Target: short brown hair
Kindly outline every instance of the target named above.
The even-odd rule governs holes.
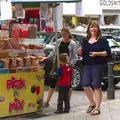
[[[98,29],[98,32],[96,38],[97,40],[100,36],[101,38],[101,31],[99,25],[96,21],[91,21],[89,25],[88,24],[87,33],[87,39],[89,40],[91,37],[90,28],[92,25],[96,25]]]
[[[69,34],[69,38],[72,39],[72,36],[68,28],[62,28],[61,32],[63,32],[63,31],[68,33]]]
[[[68,57],[67,53],[62,53],[59,55],[59,59],[62,63],[67,64],[68,62]]]

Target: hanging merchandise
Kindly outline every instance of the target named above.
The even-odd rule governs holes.
[[[48,7],[48,3],[40,3],[40,15],[44,17],[48,16],[47,15]]]
[[[0,6],[1,10],[0,9],[1,13],[1,20],[10,20],[12,17],[12,11],[11,4],[11,0],[6,0],[8,1],[5,0],[3,1],[1,1],[1,8]]]
[[[22,4],[15,4],[15,14],[16,18],[25,18],[25,14]]]
[[[40,14],[39,12],[40,16],[40,26],[41,30],[43,30],[44,32],[46,25],[47,17],[48,7],[48,3],[40,3]]]

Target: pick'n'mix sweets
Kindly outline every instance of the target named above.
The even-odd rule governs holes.
[[[28,55],[30,56],[22,57],[16,57],[4,58],[0,59],[1,60],[0,65],[1,67],[0,68],[8,68],[10,73],[22,72],[37,71],[41,69],[43,67],[40,67],[38,57],[34,56],[30,55],[32,56]]]

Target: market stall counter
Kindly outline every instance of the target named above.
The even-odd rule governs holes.
[[[19,45],[18,39],[1,38],[0,41],[0,109],[1,107],[0,113],[0,117],[5,117],[19,115],[34,112],[36,112],[41,109],[43,103],[44,89],[44,71],[42,67],[42,66],[39,65],[39,59],[43,57],[41,55],[41,57],[34,54],[30,54],[30,52],[28,53],[26,49],[21,48],[20,43]],[[18,48],[14,48],[16,47],[17,44],[18,46]],[[18,44],[15,43],[17,43],[18,41]],[[13,43],[12,41],[13,39]]]

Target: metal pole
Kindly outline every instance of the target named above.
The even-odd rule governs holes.
[[[59,60],[59,56],[58,45],[58,40],[57,27],[57,21],[56,12],[56,8],[58,4],[56,3],[55,2],[52,6],[53,10],[53,18],[55,29],[55,37],[56,43],[55,47],[56,53],[54,57],[53,58],[53,67],[50,73],[51,74],[53,74],[54,70],[54,68],[56,67],[56,63],[55,65],[56,61],[56,55],[57,57],[57,67],[59,67],[59,62],[58,64]]]
[[[115,94],[114,85],[114,81],[113,68],[113,62],[111,61],[109,62],[108,63],[108,84],[107,95],[107,99],[115,99]]]
[[[40,3],[40,7],[39,20],[40,23],[39,26],[40,31],[42,31],[42,27],[41,16],[41,5]]]
[[[53,16],[55,29],[55,34],[56,46],[55,45],[57,58],[58,68],[59,66],[59,62],[58,64],[59,60],[59,56],[58,45],[58,40],[57,27],[57,22],[56,11],[56,7],[58,6],[54,6],[53,9]],[[57,4],[56,2],[55,4]]]

